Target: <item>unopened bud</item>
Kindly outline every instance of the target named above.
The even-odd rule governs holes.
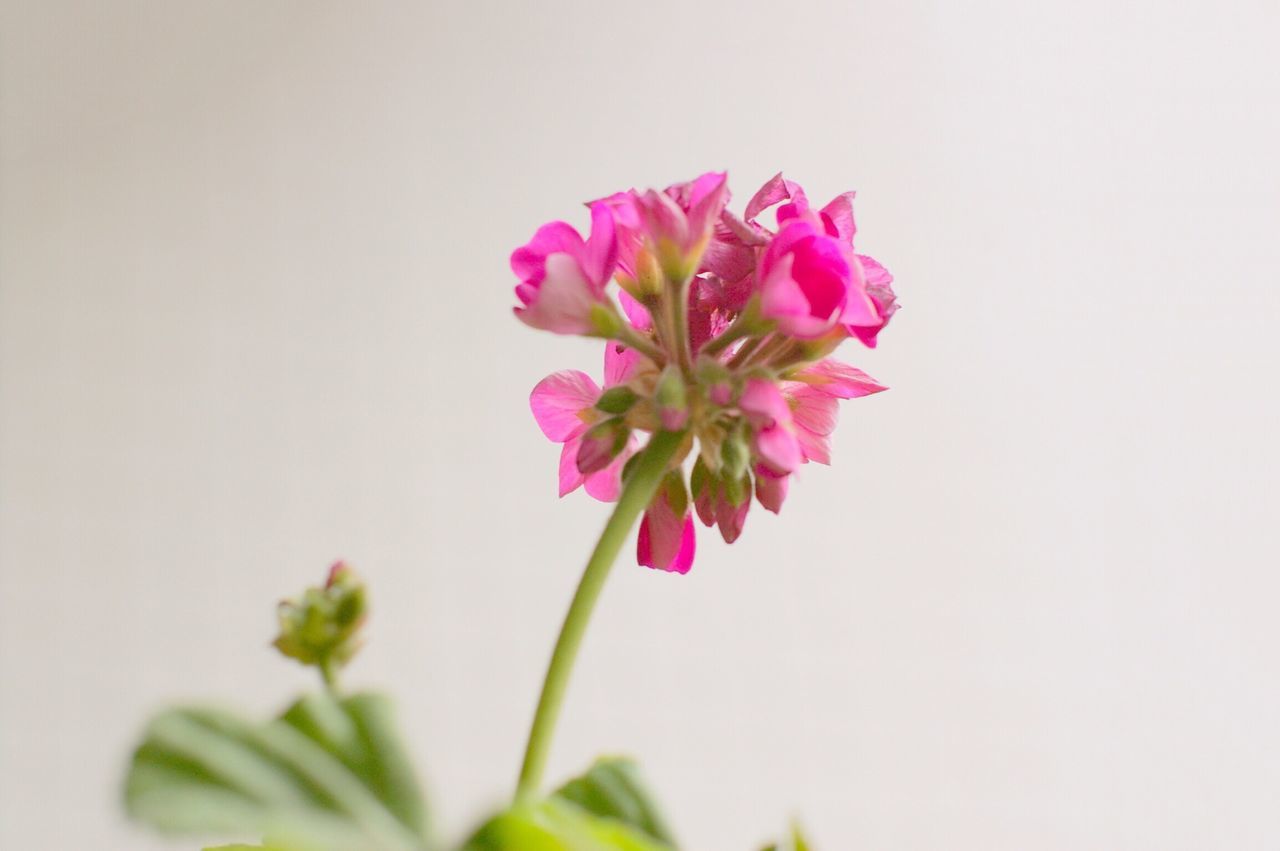
[[[591,306],[589,314],[592,335],[609,339],[615,338],[621,333],[624,321],[612,304],[597,302]]]
[[[663,428],[668,431],[678,431],[684,428],[688,420],[688,406],[685,383],[679,369],[670,364],[660,376],[655,393],[655,402]]]
[[[715,523],[715,508],[714,504],[715,490],[715,479],[702,458],[698,457],[694,463],[690,478],[690,489],[696,512],[705,525],[710,526]]]
[[[625,385],[618,385],[607,389],[602,393],[595,405],[596,409],[608,414],[619,415],[624,414],[631,409],[637,400],[637,394],[629,387]]]
[[[629,436],[629,431],[621,419],[615,418],[599,423],[587,431],[583,436],[576,459],[577,467],[582,474],[587,475],[605,469],[625,447]]]
[[[746,473],[750,462],[751,452],[745,429],[745,422],[740,420],[738,425],[726,437],[721,446],[722,475],[726,479],[741,479]]]
[[[367,616],[367,597],[366,588],[355,572],[342,561],[331,566],[325,586],[306,589],[301,598],[282,601],[277,610],[280,632],[273,645],[283,654],[304,664],[320,667],[327,681],[331,679],[335,669],[345,664],[361,648],[362,640],[359,631]]]

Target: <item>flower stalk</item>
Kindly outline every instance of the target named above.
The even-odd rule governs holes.
[[[579,651],[586,628],[609,573],[629,533],[654,496],[684,437],[683,433],[662,431],[655,434],[636,460],[615,507],[589,559],[561,628],[548,668],[530,732],[517,787],[516,801],[524,800],[536,795],[540,786],[567,685]]]

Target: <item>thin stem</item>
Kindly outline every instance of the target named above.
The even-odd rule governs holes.
[[[678,285],[672,285],[673,297],[672,323],[673,327],[672,347],[683,372],[688,379],[692,376],[692,354],[688,323],[688,304],[690,285],[690,280],[686,279]]]
[[[662,350],[628,324],[625,324],[616,338],[626,346],[635,350],[646,356],[658,366],[662,366],[665,360]]]
[[[750,339],[738,350],[730,361],[728,365],[731,369],[736,369],[742,366],[760,346],[767,338],[763,337],[755,337]]]
[[[745,337],[753,336],[767,328],[760,315],[759,296],[751,298],[729,327],[717,337],[704,344],[699,353],[711,356],[718,355],[732,343]]]
[[[337,671],[338,667],[331,657],[326,656],[318,662],[318,666],[325,688],[331,694],[336,695],[338,690],[338,680]]]
[[[612,566],[631,529],[653,497],[683,438],[683,433],[657,432],[641,454],[591,555],[566,615],[549,664],[528,740],[516,794],[517,801],[536,794],[541,783],[551,742],[567,686],[589,619]]]

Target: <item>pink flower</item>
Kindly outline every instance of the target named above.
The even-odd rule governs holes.
[[[679,439],[641,523],[636,555],[642,565],[682,574],[690,569],[695,549],[693,513],[732,543],[742,534],[752,499],[777,514],[788,496],[792,473],[807,462],[828,464],[840,400],[870,395],[887,389],[862,371],[826,356],[851,335],[871,347],[897,308],[892,275],[873,258],[855,252],[854,193],[842,193],[818,209],[799,185],[776,174],[749,200],[741,218],[725,208],[729,195],[725,174],[712,172],[662,190],[627,190],[590,203],[593,230],[587,241],[563,221],[549,223],[512,256],[512,268],[520,278],[518,316],[534,327],[606,338],[604,391],[581,371],[558,372],[535,387],[530,402],[543,433],[561,445],[559,488],[562,495],[582,486],[600,500],[619,497],[623,465],[637,452],[637,435],[668,433]],[[616,271],[621,312],[605,290]],[[696,458],[687,488],[684,465],[691,453]],[[760,220],[773,208],[777,226]]]
[[[552,374],[537,384],[530,395],[530,404],[536,421],[547,438],[562,445],[559,467],[559,493],[562,497],[584,485],[588,494],[599,500],[607,502],[616,500],[620,492],[622,468],[636,449],[634,437],[612,461],[600,468],[598,456],[583,450],[584,436],[591,426],[605,418],[594,406],[602,391],[589,376],[578,370],[567,370]],[[585,454],[592,472],[584,474],[579,467],[579,454]],[[625,360],[626,355],[615,355],[616,359]]]
[[[851,267],[847,277],[846,301],[836,320],[868,346],[874,348],[876,335],[896,309],[891,283],[893,278],[880,264],[867,256],[852,254],[856,227],[852,207],[854,192],[842,193],[818,211],[813,210],[802,187],[778,174],[765,183],[747,205],[745,226],[759,233],[768,233],[754,221],[764,210],[785,200],[776,212],[781,235],[798,222],[808,223],[813,234],[825,236],[841,247],[842,260],[817,265],[828,274],[816,274],[812,271],[797,273],[798,287],[761,284],[766,299],[772,299],[771,309],[784,332],[803,337],[821,336],[835,321],[814,332],[822,323],[811,321],[822,317],[840,290],[831,279],[843,274],[843,264]],[[804,317],[798,327],[793,316]]]
[[[803,463],[803,454],[798,440],[790,406],[776,384],[762,379],[752,379],[747,382],[737,404],[754,430],[754,449],[759,458],[772,470],[780,474],[791,473]]]
[[[595,203],[591,208],[592,230],[590,238],[585,241],[571,225],[561,221],[554,221],[539,228],[530,242],[514,251],[509,262],[521,283],[514,289],[521,305],[514,308],[517,318],[533,327],[562,334],[589,334],[597,330],[594,315],[602,306],[611,311],[605,296],[605,288],[613,273],[617,256],[617,243],[613,216],[607,206]]]
[[[615,194],[601,201],[612,211],[621,236],[622,271],[631,279],[644,275],[643,260],[645,251],[651,251],[668,277],[679,282],[695,274],[729,196],[725,173],[708,172],[692,181],[673,185],[660,192],[652,189]]]
[[[642,519],[637,541],[637,560],[640,565],[669,572],[684,574],[691,568],[696,548],[696,541],[689,501],[682,474],[674,471],[667,475]]]
[[[795,337],[810,339],[824,335],[839,322],[864,319],[865,307],[859,302],[869,301],[862,292],[861,270],[849,249],[837,239],[821,231],[810,221],[795,218],[786,225],[765,251],[760,268],[761,307],[764,317],[776,320],[779,330]]]

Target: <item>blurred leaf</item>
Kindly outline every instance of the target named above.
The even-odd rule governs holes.
[[[230,713],[206,708],[171,708],[150,721],[126,778],[125,805],[130,815],[166,833],[264,836],[268,851],[410,851],[426,847],[426,820],[419,789],[392,727],[388,702],[376,695],[359,695],[339,701],[326,694],[302,698],[279,720],[257,725]]]
[[[494,817],[484,824],[463,847],[463,851],[670,851],[670,846],[656,841],[642,832],[616,819],[596,817],[577,805],[553,796],[538,803],[519,805]]]
[[[671,848],[678,847],[671,831],[641,779],[639,769],[634,761],[624,758],[603,758],[598,760],[585,775],[569,781],[556,792],[555,796],[574,803],[595,816],[616,820],[632,827],[654,840]]]
[[[793,822],[789,841],[780,845],[776,844],[767,847],[762,851],[810,851],[809,845],[798,823]]]

